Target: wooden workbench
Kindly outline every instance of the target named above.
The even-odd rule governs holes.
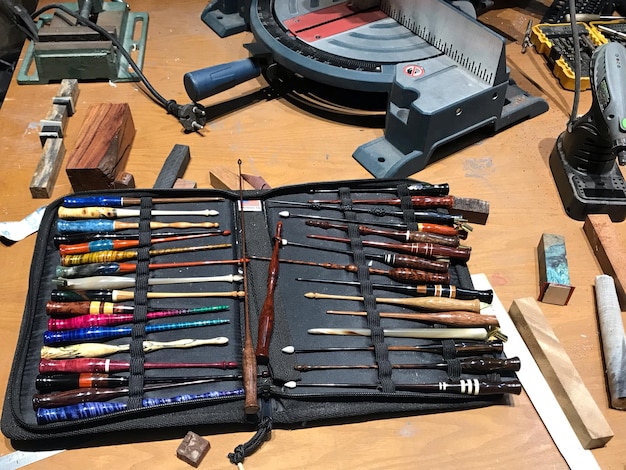
[[[616,435],[606,447],[592,451],[602,469],[623,469],[626,462],[626,413],[609,409],[593,295],[594,278],[601,272],[582,230],[582,223],[566,217],[547,162],[556,138],[563,130],[571,109],[572,94],[562,89],[547,67],[544,59],[532,49],[521,55],[521,41],[529,18],[541,18],[545,6],[537,2],[510,2],[527,6],[495,9],[481,18],[506,35],[511,74],[526,91],[549,100],[549,112],[473,144],[455,154],[435,162],[413,177],[432,183],[448,182],[455,195],[485,199],[491,202],[491,213],[486,226],[476,226],[468,241],[472,244],[471,273],[485,273],[506,309],[515,298],[538,296],[537,245],[543,232],[562,234],[566,239],[571,281],[576,289],[568,306],[540,305]],[[191,148],[191,162],[184,177],[210,188],[209,171],[217,166],[237,171],[237,159],[242,159],[244,173],[262,175],[272,187],[313,181],[372,177],[351,156],[355,148],[382,135],[382,129],[346,125],[314,116],[282,100],[262,101],[212,120],[201,133],[184,134],[180,125],[152,101],[138,84],[81,83],[76,114],[68,121],[66,147],[71,151],[89,104],[122,101],[130,105],[137,132],[127,165],[138,187],[151,187],[174,144],[185,144]],[[507,406],[424,416],[408,416],[324,427],[273,431],[272,438],[244,463],[247,469],[320,469],[491,468],[567,468],[525,393],[520,394]],[[144,72],[162,96],[188,103],[182,82],[184,72],[248,56],[242,45],[252,38],[247,32],[222,40],[199,19],[206,0],[131,1],[133,11],[149,11],[150,20]],[[48,201],[30,197],[29,184],[41,154],[38,124],[47,111],[59,85],[19,85],[13,80],[0,114],[0,221],[20,220]],[[187,468],[174,454],[182,437],[164,439],[159,434],[139,436],[140,443],[107,445],[97,441],[92,447],[64,452],[28,467],[47,470],[88,468],[92,470],[140,468],[167,469]],[[21,321],[35,236],[9,246],[0,246],[0,297],[3,303],[0,318],[0,392],[3,397]],[[207,436],[212,447],[200,468],[233,469],[225,455],[252,436],[252,432],[218,432]],[[202,102],[208,106],[249,94],[266,86],[260,78]],[[72,192],[63,170],[52,195],[56,198]],[[14,451],[10,441],[3,439],[0,455]],[[588,96],[583,94],[579,112],[588,110]],[[617,227],[625,233],[624,222]]]

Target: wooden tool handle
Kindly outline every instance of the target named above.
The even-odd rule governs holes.
[[[279,273],[279,252],[281,243],[282,231],[282,222],[278,221],[276,228],[272,256],[268,270],[268,288],[264,304],[261,310],[259,319],[258,336],[256,351],[256,356],[259,363],[267,364],[269,361],[269,346],[273,328],[274,320],[274,295]]]

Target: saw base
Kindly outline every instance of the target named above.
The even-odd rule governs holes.
[[[436,150],[454,140],[483,128],[496,132],[514,124],[533,117],[547,111],[548,105],[543,99],[530,96],[510,79],[508,83],[497,87],[490,88],[483,93],[472,97],[467,97],[441,109],[428,109],[429,94],[417,86],[412,89],[413,95],[418,97],[407,105],[393,98],[397,94],[392,91],[385,126],[385,136],[358,147],[352,156],[376,178],[407,177],[422,170],[431,160]],[[394,87],[400,87],[399,83],[394,83]]]
[[[214,0],[209,2],[201,14],[201,20],[217,34],[223,38],[248,30],[247,20],[241,14],[243,0],[237,0],[232,1],[224,0]]]

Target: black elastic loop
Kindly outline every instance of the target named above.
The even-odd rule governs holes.
[[[441,342],[442,350],[442,354],[443,358],[447,360],[449,359],[453,359],[457,357],[457,350],[455,345],[455,341],[452,339],[442,339]]]
[[[462,369],[460,361],[457,357],[454,359],[446,360],[447,364],[447,373],[451,381],[457,381],[461,378]]]
[[[145,327],[147,319],[148,305],[147,295],[149,290],[149,270],[151,238],[151,231],[150,227],[152,206],[151,198],[141,198],[139,232],[139,246],[137,250],[137,256],[135,278],[134,307],[134,322],[131,330],[130,353],[128,408],[137,408],[142,406],[144,383],[144,371],[145,356],[143,344],[146,338]]]
[[[383,393],[391,393],[395,391],[395,387],[391,377],[393,370],[389,358],[383,330],[380,324],[380,318],[369,274],[369,270],[357,224],[352,222],[348,227],[348,234],[353,254],[353,262],[358,266],[357,275],[365,310],[367,314],[366,320],[370,333],[370,338],[374,348],[374,355],[378,370],[378,379]],[[342,187],[339,191],[342,206],[351,207],[352,202],[349,188]],[[345,211],[345,216],[349,221],[356,222],[356,214],[352,211]]]
[[[397,194],[400,200],[400,207],[403,214],[403,218],[408,230],[417,231],[417,223],[414,209],[413,204],[411,198],[411,194],[408,188],[408,184],[399,184],[397,187]]]

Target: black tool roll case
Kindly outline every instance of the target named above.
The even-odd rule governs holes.
[[[447,185],[427,185],[416,181],[379,179],[317,183],[259,191],[183,190],[133,190],[75,194],[49,204],[40,226],[30,273],[29,291],[2,414],[2,432],[15,442],[79,446],[82,439],[128,432],[123,439],[147,440],[154,429],[190,429],[204,425],[233,425],[233,429],[252,430],[263,420],[278,428],[396,415],[452,411],[508,402],[507,395],[521,391],[514,372],[519,364],[501,355],[501,334],[492,322],[473,326],[482,302],[489,302],[490,291],[474,291],[466,262],[471,249],[460,219],[444,208],[414,208],[418,198],[449,202]],[[409,242],[389,238],[391,232],[426,236],[416,244],[427,250],[418,256],[394,249]],[[269,344],[267,351],[244,354],[245,336],[258,346],[258,329]],[[256,389],[241,377],[251,357],[256,361]],[[435,235],[450,245],[430,244],[429,230],[442,227],[455,233]],[[257,395],[258,411],[243,408],[249,393]],[[126,257],[105,252],[77,253],[112,247]],[[398,299],[427,302],[421,306],[393,303]],[[418,263],[418,268],[393,267],[399,261]],[[416,319],[392,318],[398,313],[412,315]],[[94,219],[93,206],[103,207]],[[121,198],[123,207],[111,207]],[[244,212],[238,211],[242,195]]]

